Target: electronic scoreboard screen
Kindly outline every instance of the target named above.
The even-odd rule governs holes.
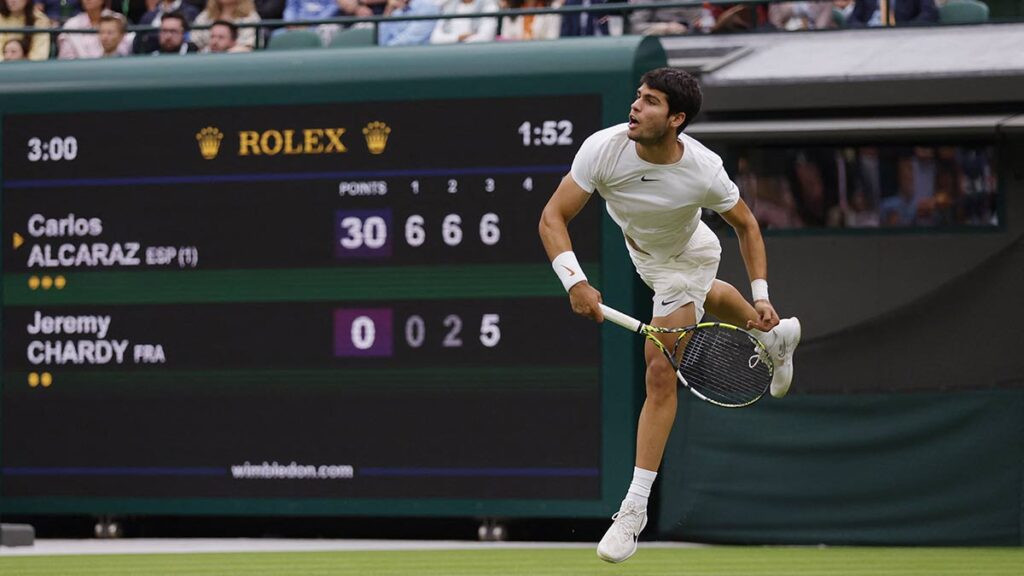
[[[553,96],[6,115],[3,124],[3,377],[0,401],[0,498],[257,499],[330,499],[599,500],[602,486],[601,337],[598,325],[570,315],[566,296],[547,261],[536,231],[540,212],[585,137],[603,126],[600,94]],[[572,223],[575,248],[594,281],[600,282],[600,205],[593,201]]]

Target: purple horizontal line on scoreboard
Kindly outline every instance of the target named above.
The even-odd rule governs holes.
[[[0,471],[0,475],[15,476],[223,476],[228,473],[224,467],[2,467]]]
[[[62,187],[113,186],[242,182],[292,181],[300,180],[353,179],[400,177],[445,177],[462,176],[551,173],[565,174],[569,169],[569,165],[553,165],[453,168],[408,169],[335,172],[257,173],[247,174],[225,174],[131,177],[52,179],[15,179],[4,181],[4,187],[10,189]]]
[[[478,468],[442,467],[362,467],[357,469],[357,476],[398,477],[497,477],[501,476],[526,477],[599,477],[599,468],[540,468],[518,467],[482,467]]]

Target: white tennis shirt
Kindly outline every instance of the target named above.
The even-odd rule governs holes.
[[[571,176],[578,185],[588,192],[597,191],[605,201],[608,213],[638,248],[658,259],[672,258],[682,252],[700,223],[701,207],[721,213],[730,210],[739,200],[739,191],[724,169],[721,158],[696,140],[682,133],[678,136],[684,147],[683,158],[672,164],[653,164],[645,161],[637,155],[635,143],[627,137],[628,124],[624,123],[596,132],[583,143],[572,164]]]

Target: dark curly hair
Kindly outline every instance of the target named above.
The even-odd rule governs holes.
[[[649,71],[644,74],[641,81],[648,87],[666,93],[670,114],[685,113],[685,120],[677,129],[677,134],[681,132],[700,111],[702,103],[702,94],[700,86],[696,78],[683,70],[665,67]]]

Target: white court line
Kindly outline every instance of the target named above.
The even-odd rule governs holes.
[[[375,540],[283,539],[240,539],[120,539],[108,540],[86,539],[39,539],[30,547],[0,547],[0,557],[15,556],[93,555],[102,554],[183,554],[206,553],[258,552],[411,550],[468,550],[493,549],[594,548],[597,543],[577,542],[495,542],[424,540]],[[642,547],[660,548],[667,547],[698,547],[703,545],[677,542],[641,542]]]

